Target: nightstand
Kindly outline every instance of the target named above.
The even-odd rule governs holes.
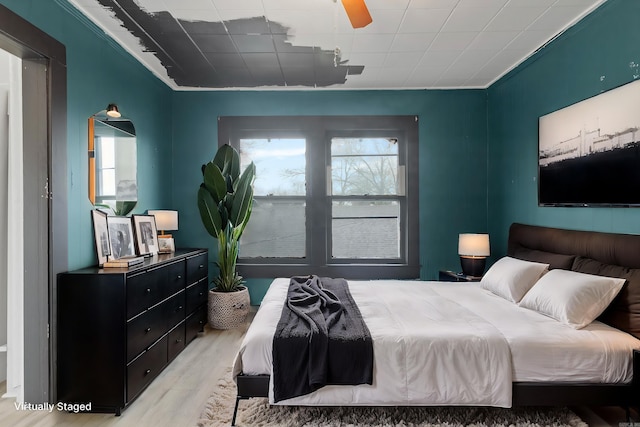
[[[478,276],[470,276],[455,272],[446,270],[439,270],[439,281],[458,282],[476,282],[480,281],[482,277]]]

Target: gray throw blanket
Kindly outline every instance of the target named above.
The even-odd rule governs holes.
[[[349,290],[347,282],[343,279],[320,278],[316,276],[291,278],[286,301],[273,339],[273,378],[275,402],[310,393],[325,385],[345,385],[372,384],[373,374],[373,347],[371,335]]]

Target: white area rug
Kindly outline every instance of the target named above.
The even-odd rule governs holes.
[[[515,426],[522,427],[545,426],[560,426],[589,427],[577,415],[565,408],[520,408],[514,409],[451,407],[294,407],[269,406],[266,398],[254,398],[240,401],[236,426],[255,427],[269,426],[296,427],[344,426],[353,427],[391,427],[472,426],[476,427],[493,426]],[[236,388],[229,371],[217,384],[200,417],[198,425],[202,427],[230,426],[236,395]]]

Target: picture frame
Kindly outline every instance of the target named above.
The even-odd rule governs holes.
[[[538,206],[587,207],[593,206],[620,207],[640,206],[640,169],[637,165],[637,154],[640,149],[640,118],[637,113],[637,101],[640,96],[640,81],[633,81],[539,117],[538,154]]]
[[[101,266],[108,261],[108,256],[111,255],[110,242],[107,221],[107,214],[97,209],[91,211],[92,220],[94,231],[94,236],[98,265]]]
[[[109,215],[107,218],[107,222],[111,252],[108,260],[113,260],[128,257],[133,257],[136,255],[135,248],[134,237],[131,218],[127,217]]]
[[[158,237],[159,252],[157,253],[170,253],[175,252],[175,246],[174,239],[171,237]]]
[[[151,215],[141,215],[135,214],[131,216],[133,224],[137,254],[143,256],[151,256],[158,253],[159,249],[155,216]]]

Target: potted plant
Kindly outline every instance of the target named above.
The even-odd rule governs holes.
[[[243,323],[249,311],[250,303],[248,289],[243,284],[242,277],[237,274],[236,267],[240,238],[250,218],[253,200],[253,184],[255,177],[255,166],[252,162],[240,175],[240,160],[238,151],[226,143],[219,148],[213,160],[202,166],[203,180],[198,191],[198,206],[202,222],[209,234],[218,240],[218,263],[219,274],[213,281],[214,287],[209,291],[208,322],[212,328],[221,329],[233,328]]]

